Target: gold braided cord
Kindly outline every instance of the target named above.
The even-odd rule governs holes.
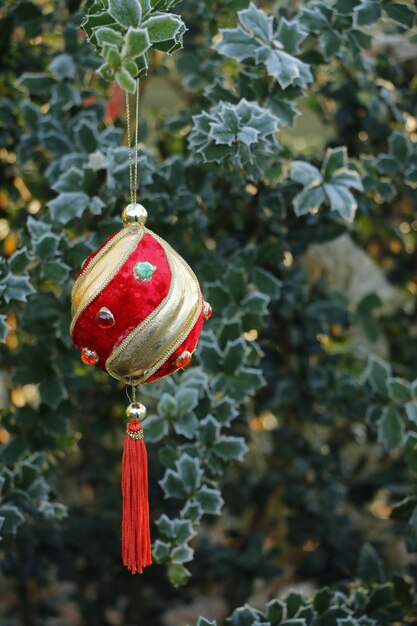
[[[135,204],[137,199],[138,162],[138,134],[139,112],[139,79],[136,79],[136,99],[135,112],[134,153],[132,157],[132,139],[131,126],[130,103],[129,93],[125,92],[126,110],[127,132],[128,155],[129,167],[130,200],[132,204]]]
[[[137,193],[137,189],[138,161],[138,134],[139,112],[139,79],[137,79],[136,84],[136,100],[135,123],[135,150],[134,173],[134,202],[136,205]]]
[[[143,440],[144,438],[144,434],[143,430],[137,431],[138,432],[130,431],[127,427],[126,432],[126,434],[131,438],[137,440]]]
[[[125,95],[126,107],[127,140],[128,148],[129,177],[130,195],[131,204],[136,204],[137,196],[138,168],[138,134],[139,112],[139,79],[136,79],[136,93],[135,116],[135,125],[134,138],[135,142],[133,159],[132,156],[132,139],[131,126],[130,103],[129,93],[126,91]],[[131,437],[137,439],[143,438],[143,432],[133,434],[127,430],[127,434]],[[136,403],[136,386],[131,383],[132,395],[132,402]]]

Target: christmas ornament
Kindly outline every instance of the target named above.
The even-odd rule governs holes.
[[[211,306],[204,300],[197,278],[182,257],[166,242],[146,227],[147,210],[136,201],[137,179],[139,85],[137,81],[136,92],[136,121],[134,159],[132,164],[129,99],[126,93],[126,103],[131,203],[122,212],[123,228],[112,236],[97,250],[88,257],[76,278],[72,291],[72,317],[70,333],[85,365],[98,367],[132,388],[132,401],[126,412],[127,420],[122,462],[122,557],[124,565],[133,573],[140,572],[151,563],[148,496],[147,457],[142,423],[146,416],[146,408],[136,400],[136,391],[138,387],[169,375],[189,365],[205,320],[212,315]]]

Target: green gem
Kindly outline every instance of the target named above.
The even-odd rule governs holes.
[[[133,270],[135,278],[143,282],[149,281],[152,277],[157,267],[146,261],[137,263],[134,267],[134,270]]]

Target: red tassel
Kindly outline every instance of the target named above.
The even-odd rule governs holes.
[[[143,436],[142,423],[137,419],[132,419],[128,422],[125,436],[122,463],[122,495],[123,499],[122,518],[122,555],[123,563],[132,574],[142,573],[143,568],[151,564],[151,551],[148,494],[147,452]]]

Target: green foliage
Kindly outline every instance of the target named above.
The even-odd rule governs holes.
[[[378,0],[249,3],[184,0],[174,15],[175,0],[100,0],[88,3],[23,0],[0,8],[0,150],[1,338],[0,529],[4,586],[12,598],[1,623],[46,623],[59,620],[66,601],[79,622],[91,625],[153,623],[219,625],[227,614],[233,626],[390,626],[415,620],[414,562],[400,557],[404,549],[417,552],[417,353],[415,349],[417,231],[415,195],[416,180],[415,3]],[[120,212],[128,200],[129,177],[121,94],[114,83],[134,93],[138,76],[142,77],[138,196],[149,211],[149,226],[170,242],[193,266],[215,314],[207,322],[190,368],[142,390],[149,414],[144,424],[148,450],[154,568],[133,579],[121,571],[119,551],[119,485],[125,397],[117,382],[82,366],[68,334],[71,280],[89,254],[120,226]],[[301,581],[311,583],[315,592],[283,591]]]
[[[309,33],[304,30],[298,21],[289,21],[283,18],[279,21],[278,27],[274,29],[273,18],[251,3],[247,9],[238,12],[240,24],[236,29],[221,29],[222,40],[214,47],[222,54],[238,61],[251,60],[264,66],[269,76],[275,78],[282,90],[292,85],[306,87],[313,80],[309,66],[292,55],[299,52],[301,44]]]
[[[309,626],[316,625],[325,626],[329,625],[346,626],[377,626],[390,623],[394,620],[402,620],[406,614],[406,607],[411,601],[411,581],[395,577],[391,582],[380,584],[364,579],[355,586],[350,587],[346,585],[334,591],[326,587],[315,593],[313,597],[307,600],[300,594],[292,592],[283,600],[273,600],[267,603],[264,610],[256,609],[247,604],[235,610],[228,620],[233,626]],[[217,626],[218,622],[200,618],[195,626]]]
[[[278,145],[273,136],[278,129],[278,118],[256,104],[241,100],[238,105],[227,103],[221,103],[208,112],[193,117],[193,130],[189,137],[190,147],[205,163],[214,162],[241,168],[254,180],[259,180],[264,174],[270,158],[278,152]]]
[[[353,221],[357,207],[357,203],[349,189],[354,188],[362,192],[363,188],[359,175],[356,171],[349,169],[346,149],[342,147],[328,150],[322,166],[321,172],[311,164],[300,161],[293,161],[290,173],[291,179],[303,185],[304,190],[294,197],[294,209],[297,216],[309,213],[316,213],[326,200],[330,206],[330,210],[337,212],[340,216],[348,221]]]
[[[146,75],[148,68],[149,49],[153,48],[171,53],[182,47],[183,36],[186,28],[180,16],[167,12],[178,0],[163,2],[152,2],[148,0],[95,0],[89,3],[87,14],[82,25],[91,43],[96,47],[104,62],[98,70],[103,78],[110,81],[115,80],[122,89],[132,93],[136,91],[135,78]]]

